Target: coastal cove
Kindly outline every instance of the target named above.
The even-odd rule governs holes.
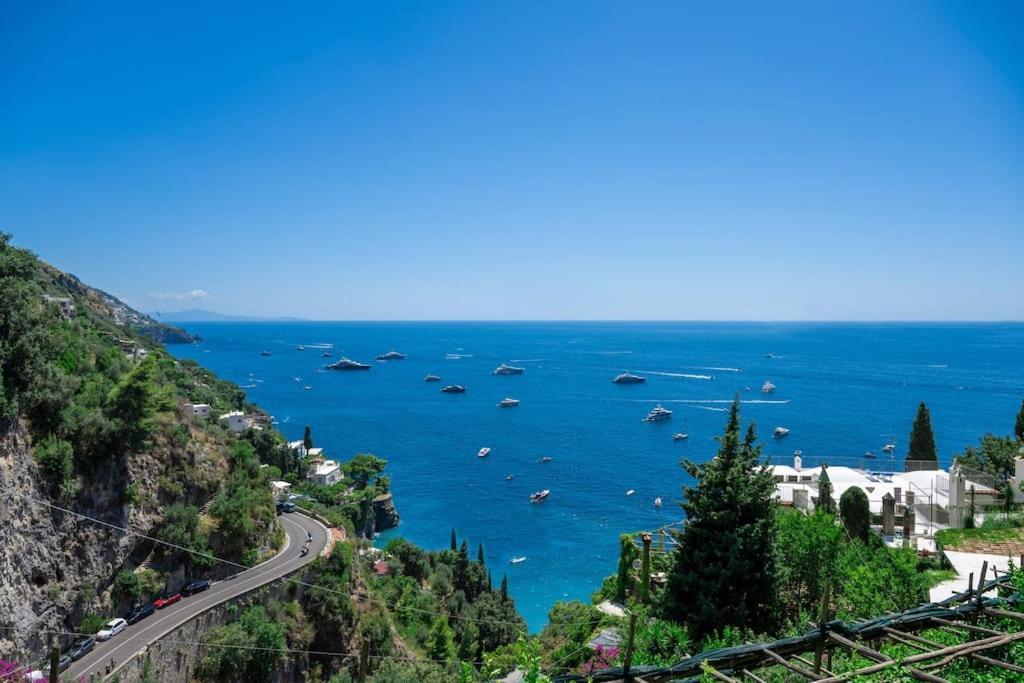
[[[342,461],[361,451],[385,458],[402,525],[384,536],[401,535],[427,548],[446,548],[452,526],[474,546],[482,542],[496,581],[507,572],[512,593],[531,630],[538,630],[555,600],[586,599],[615,568],[619,532],[670,524],[679,520],[680,457],[702,462],[713,456],[729,402],[739,393],[744,418],[756,420],[766,456],[784,464],[800,448],[806,467],[821,463],[889,469],[882,447],[891,437],[899,470],[917,402],[929,403],[942,465],[985,432],[1008,433],[1024,389],[1024,324],[716,323],[450,323],[212,322],[185,325],[202,342],[167,347],[176,356],[191,358],[244,388],[251,399],[270,412],[287,438],[301,438],[304,425],[312,425],[315,443]],[[366,372],[333,372],[323,367],[344,356],[373,366]],[[671,421],[647,425],[640,420],[658,403],[674,412]],[[610,380],[626,371],[647,377],[645,384],[616,386]],[[491,373],[502,362],[525,368],[522,375],[496,376]],[[408,355],[404,360],[377,362],[374,357],[392,349]],[[550,500],[531,506],[529,493],[550,488]],[[440,393],[446,384],[464,384],[466,394]],[[506,396],[522,401],[507,410],[496,406]],[[791,430],[783,439],[772,439],[772,429],[781,426]],[[778,388],[768,395],[759,390],[766,380]],[[422,381],[430,372],[443,378],[438,384]],[[688,440],[672,441],[675,432],[688,432]],[[476,457],[482,446],[493,449],[487,458]],[[873,451],[878,458],[865,462],[864,452]],[[513,567],[512,557],[528,558]]]

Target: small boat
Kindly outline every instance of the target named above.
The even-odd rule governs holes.
[[[882,448],[883,452],[889,454],[893,453],[895,449],[895,443],[887,443]]]
[[[647,378],[629,373],[621,373],[615,377],[612,381],[617,384],[632,384],[645,383]]]
[[[326,351],[321,354],[322,359],[323,358],[327,358],[332,357],[332,353],[330,351]]]
[[[548,498],[550,494],[549,490],[545,489],[545,490],[538,491],[530,495],[530,501],[533,503],[538,503],[542,502]]]
[[[773,359],[775,356],[771,353],[766,353],[764,357],[767,359]]]
[[[393,350],[386,353],[381,354],[377,355],[375,359],[379,361],[401,360],[406,358],[406,355]]]
[[[489,455],[491,451],[491,447],[482,447],[478,452],[478,458],[483,458]]]
[[[505,479],[507,480],[505,481],[512,481],[514,477],[513,476],[512,474],[508,474]]]
[[[441,389],[441,392],[446,393],[465,393],[466,391],[465,387],[461,385],[447,385]]]
[[[430,374],[429,374],[425,376],[424,381],[427,382],[439,382],[441,379],[441,377],[436,375]]]
[[[802,456],[802,450],[795,450],[793,454],[796,457],[798,457]]]
[[[635,490],[634,489],[630,489],[626,491],[625,495],[628,496],[632,496],[635,492]]]
[[[664,408],[659,404],[649,412],[647,416],[642,420],[645,422],[659,422],[671,419],[672,415],[672,411]]]
[[[744,388],[746,392],[750,392],[751,391],[751,387],[748,386]]]
[[[782,438],[788,435],[790,431],[788,428],[779,426],[773,430],[773,438]]]
[[[865,459],[876,459],[877,456],[872,452],[871,451],[867,451],[864,456]]]
[[[761,388],[762,393],[772,393],[776,390],[776,386],[772,383],[770,381],[766,380]]]
[[[520,564],[526,561],[528,559],[524,556],[519,556],[517,557],[513,557],[510,561],[511,564],[514,565]]]
[[[343,357],[337,361],[328,365],[327,368],[334,370],[369,370],[372,366]]]
[[[304,351],[305,349],[305,347],[301,345],[297,345],[296,347],[296,351]]]
[[[688,434],[686,433],[678,432],[680,433],[675,433],[672,438],[673,438],[673,441],[680,441],[688,439]]]
[[[537,461],[541,464],[547,464],[553,461],[553,458],[550,456],[543,456]]]
[[[271,352],[264,350],[260,352],[260,356],[265,357],[271,356],[272,355]]]
[[[662,507],[662,501],[661,497],[656,497],[654,500],[654,507],[658,508]]]
[[[524,368],[511,366],[503,363],[496,368],[492,373],[495,375],[516,375],[524,373]]]
[[[308,385],[305,385],[304,388],[304,390],[308,391],[312,389],[312,386]]]
[[[519,405],[520,401],[517,399],[506,397],[500,401],[497,405],[503,408],[514,407]]]
[[[300,382],[301,382],[302,378],[300,377],[293,377],[293,381],[297,383]]]

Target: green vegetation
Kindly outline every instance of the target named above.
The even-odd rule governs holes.
[[[283,625],[269,618],[265,609],[259,606],[246,608],[238,620],[224,626],[214,628],[207,632],[204,638],[204,655],[195,672],[198,680],[221,681],[269,682],[273,680],[276,668],[285,661],[286,631]]]
[[[1024,400],[1022,400],[1021,405],[1016,417],[1014,433],[1018,441],[1019,442],[1024,443]]]
[[[964,467],[993,475],[1000,481],[1004,481],[1010,478],[1014,473],[1015,460],[1019,455],[1021,444],[1015,436],[997,436],[993,434],[986,434],[981,439],[977,447],[969,445],[965,447],[963,452],[955,455],[955,461]]]
[[[929,411],[923,400],[919,405],[910,435],[908,452],[905,460],[911,465],[907,469],[922,469],[926,467],[920,463],[935,463],[930,469],[936,469],[938,465],[937,451]]]
[[[939,531],[936,535],[937,545],[941,548],[955,550],[964,546],[971,541],[990,543],[1024,540],[1024,513],[1012,513],[997,515],[987,515],[981,526],[974,528],[952,529],[946,529]]]
[[[840,499],[840,516],[847,535],[852,539],[857,539],[866,544],[870,531],[871,516],[867,494],[860,487],[852,486],[843,493]]]
[[[774,484],[770,470],[760,462],[761,449],[756,444],[756,433],[752,424],[741,439],[739,415],[739,398],[732,405],[728,422],[716,457],[702,466],[684,460],[684,470],[696,480],[696,486],[685,486],[683,507],[688,522],[678,536],[675,562],[671,570],[665,600],[666,612],[677,620],[685,619],[693,637],[702,638],[726,626],[740,626],[760,632],[770,630],[777,624],[774,600],[774,542],[773,505]]]
[[[245,441],[238,441],[233,445],[229,456],[230,472],[210,510],[210,515],[217,521],[217,529],[212,542],[217,555],[240,559],[245,564],[251,566],[259,559],[260,552],[276,517],[274,502],[252,445]]]

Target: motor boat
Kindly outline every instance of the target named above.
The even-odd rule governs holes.
[[[658,508],[662,507],[662,501],[661,497],[656,497],[654,500],[654,507]]]
[[[297,383],[301,382],[303,378],[299,377],[293,377],[293,381]]]
[[[548,498],[550,494],[550,490],[544,489],[546,490],[537,491],[530,495],[530,501],[533,503],[538,503],[542,502]]]
[[[519,557],[514,557],[510,559],[510,564],[515,565],[520,564],[526,561],[528,559],[524,556],[517,556]]]
[[[507,474],[505,479],[507,480],[505,481],[512,481],[514,477],[513,476],[512,474]]]
[[[647,416],[642,420],[645,422],[659,422],[671,419],[672,415],[672,411],[664,408],[659,404],[649,412]]]
[[[782,438],[788,435],[790,431],[789,428],[778,426],[773,431],[773,438]]]
[[[673,438],[673,441],[680,441],[688,439],[688,434],[686,433],[678,432],[680,433],[675,433],[672,438]]]
[[[492,373],[495,375],[516,375],[524,373],[524,368],[511,366],[503,363],[496,368]]]
[[[482,447],[478,452],[478,457],[481,458],[487,457],[490,453],[492,448],[488,447]]]
[[[461,385],[447,385],[441,389],[441,392],[446,393],[465,393],[466,391],[465,387]]]
[[[775,356],[771,353],[766,353],[764,357],[767,359],[773,359]]]
[[[538,462],[542,464],[547,464],[553,461],[553,458],[550,456],[544,456],[540,458]]]
[[[296,351],[305,351],[305,347],[302,345],[297,345],[296,347]]]
[[[626,491],[625,495],[628,496],[632,496],[635,492],[635,490],[634,489],[630,489]]]
[[[407,358],[406,354],[403,354],[393,350],[386,353],[381,354],[377,355],[375,359],[379,361],[401,360]]]
[[[776,386],[772,383],[770,381],[766,380],[761,388],[762,393],[772,393],[776,390]]]
[[[322,358],[327,358],[332,357],[332,353],[329,351],[324,351],[321,355]]]
[[[271,353],[271,352],[264,350],[260,352],[260,356],[265,357],[273,355]]]
[[[517,399],[506,397],[500,401],[497,405],[503,408],[514,407],[519,405],[520,401]]]
[[[441,377],[436,375],[430,374],[429,374],[425,376],[424,381],[427,382],[437,382],[441,381]]]
[[[367,370],[372,367],[368,364],[361,363],[344,357],[337,361],[328,365],[327,368],[334,370]]]
[[[895,444],[890,442],[885,444],[882,449],[884,453],[890,454],[894,452],[895,448]]]
[[[633,384],[644,383],[648,380],[644,377],[629,373],[621,373],[615,377],[612,381],[617,384]]]

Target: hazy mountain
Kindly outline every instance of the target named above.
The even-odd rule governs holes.
[[[295,317],[271,317],[236,315],[222,313],[200,309],[193,308],[177,311],[154,311],[151,315],[155,320],[181,322],[220,322],[243,321],[299,321],[304,319]]]

